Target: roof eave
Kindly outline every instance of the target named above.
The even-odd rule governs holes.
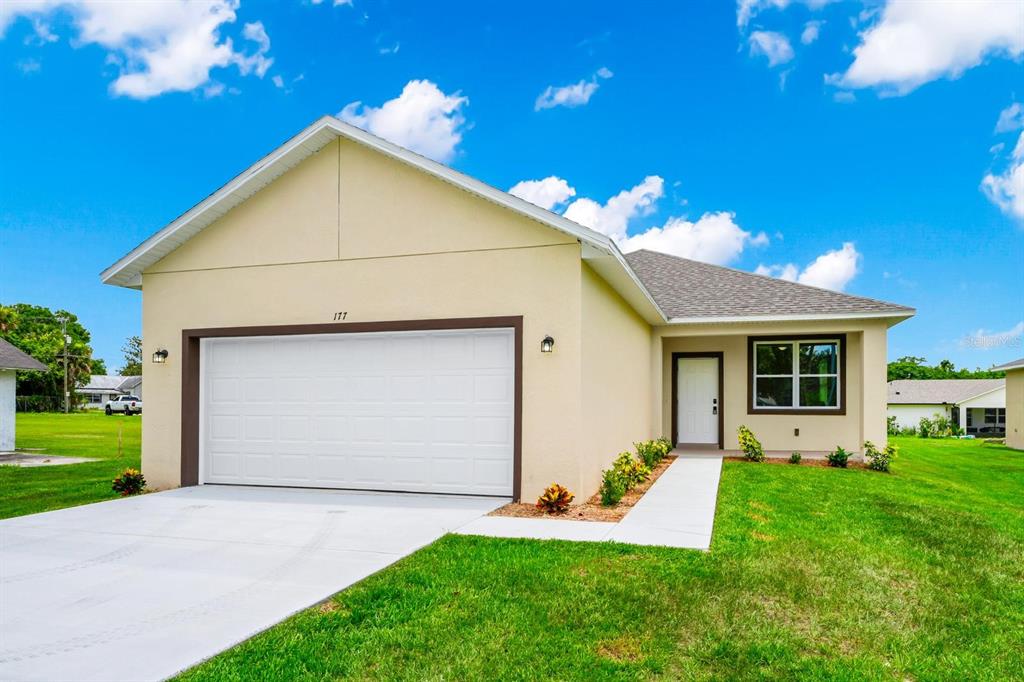
[[[775,315],[719,316],[711,317],[683,317],[669,318],[666,324],[674,326],[718,324],[731,324],[777,322],[829,321],[834,320],[882,319],[891,320],[889,327],[915,315],[916,311],[912,309],[903,311],[849,313],[830,313]]]

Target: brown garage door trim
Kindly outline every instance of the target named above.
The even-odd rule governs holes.
[[[199,485],[200,365],[200,340],[204,338],[277,336],[294,335],[403,331],[424,331],[466,329],[509,328],[514,329],[514,425],[513,448],[513,500],[519,501],[521,492],[523,316],[506,316],[500,317],[458,318],[420,320],[233,327],[182,330],[181,486]]]

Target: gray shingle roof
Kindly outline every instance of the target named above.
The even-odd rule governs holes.
[[[1015,369],[1024,367],[1024,357],[1008,362],[992,368],[993,370],[998,371],[998,370]]]
[[[942,380],[895,380],[888,383],[888,404],[940,404],[944,403],[955,404],[1001,387],[1005,385],[1005,379],[946,379]]]
[[[707,318],[785,315],[868,313],[901,316],[913,315],[914,309],[877,300],[837,292],[646,250],[625,254],[627,262],[669,318]]]
[[[91,375],[88,383],[78,389],[81,393],[91,390],[95,392],[104,391],[125,391],[136,386],[139,381],[141,381],[141,377],[116,375]]]
[[[28,370],[45,371],[49,368],[46,365],[27,354],[5,340],[0,338],[0,369]]]

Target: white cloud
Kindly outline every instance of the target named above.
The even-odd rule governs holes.
[[[839,291],[843,291],[848,284],[859,272],[861,256],[852,242],[845,242],[840,249],[829,251],[819,256],[801,272],[796,264],[774,265],[759,265],[755,272],[759,274],[773,276],[803,284]]]
[[[246,39],[257,43],[257,51],[249,56],[238,55],[236,58],[240,71],[244,76],[253,71],[258,77],[262,78],[273,63],[273,59],[265,56],[270,48],[270,39],[261,21],[246,23],[243,28],[243,35]]]
[[[768,237],[763,232],[755,236],[741,228],[735,221],[735,215],[730,212],[722,211],[715,213],[706,213],[695,222],[680,218],[671,218],[661,227],[653,227],[644,232],[618,240],[620,247],[627,252],[643,249],[653,250],[695,260],[717,264],[725,264],[737,259],[746,245],[761,246],[768,242]]]
[[[167,92],[209,89],[211,69],[236,66],[243,75],[254,73],[261,78],[272,61],[266,54],[269,49],[269,39],[259,21],[247,24],[243,30],[243,37],[257,42],[257,51],[249,55],[235,50],[232,39],[221,36],[223,28],[235,22],[238,0],[164,0],[160,2],[100,2],[93,0],[7,0],[0,4],[0,37],[18,17],[27,17],[35,27],[36,35],[48,41],[49,31],[39,33],[43,20],[57,11],[67,11],[78,33],[71,43],[75,46],[96,44],[108,50],[108,62],[119,67],[119,77],[109,86],[112,93],[144,100]]]
[[[1000,113],[995,129],[995,133],[1002,133],[1015,131],[1024,128],[1024,105],[1014,102],[1003,110]]]
[[[1013,0],[952,0],[934,1],[888,0],[877,22],[860,35],[861,42],[854,50],[854,61],[844,74],[832,75],[831,82],[846,88],[879,88],[888,94],[905,94],[926,83],[943,77],[957,78],[965,71],[978,65],[988,56],[1020,57],[1024,51],[1024,3]]]
[[[342,6],[353,6],[353,0],[333,0],[331,4],[335,7]],[[326,0],[311,0],[312,5],[318,5],[322,4]]]
[[[605,67],[601,67],[589,80],[585,79],[570,85],[558,87],[548,86],[535,101],[535,111],[562,106],[571,108],[586,105],[600,86],[600,80],[612,78],[613,73]]]
[[[1024,132],[1022,132],[1011,154],[1011,158],[1005,172],[998,174],[990,173],[985,175],[981,184],[981,188],[985,195],[1006,214],[1024,222]]]
[[[661,177],[654,175],[647,177],[639,184],[612,197],[603,205],[588,198],[577,199],[568,206],[564,213],[565,217],[573,221],[619,240],[626,238],[629,221],[634,217],[651,214],[655,204],[664,194],[664,182]]]
[[[387,101],[379,107],[368,106],[358,101],[346,105],[338,115],[341,119],[401,146],[442,162],[450,161],[454,157],[457,145],[461,142],[465,119],[461,110],[470,101],[458,92],[449,95],[441,91],[436,84],[427,80],[412,80],[407,83],[398,97]]]
[[[551,210],[563,204],[576,194],[575,189],[569,185],[566,180],[553,176],[538,180],[521,181],[508,190],[509,193],[544,209]]]
[[[984,329],[980,329],[961,338],[959,344],[960,348],[968,348],[984,350],[1012,347],[1020,347],[1024,338],[1024,321],[1021,321],[1008,330],[1000,332],[991,332]]]
[[[801,33],[800,40],[803,45],[808,45],[814,42],[819,38],[821,25],[825,22],[813,20],[806,22]]]
[[[285,87],[285,84],[282,76],[278,75],[274,75],[271,80],[275,87],[282,89]]]
[[[400,42],[396,42],[392,45],[383,47],[378,49],[378,53],[382,55],[386,55],[397,54],[400,50]]]
[[[780,9],[784,9],[790,5],[793,0],[737,0],[737,26],[744,29],[751,19],[762,11],[769,8]],[[818,9],[836,0],[795,0],[808,6],[812,9]]]
[[[22,74],[27,75],[37,73],[41,70],[42,64],[38,59],[30,58],[26,58],[19,60],[15,65]]]
[[[766,266],[762,264],[757,266],[755,270],[755,274],[774,277],[793,282],[797,281],[799,274],[799,267],[791,263],[784,265],[774,265]]]
[[[747,245],[762,246],[768,243],[769,237],[762,232],[755,236],[739,227],[733,213],[724,211],[704,214],[695,222],[679,217],[670,217],[663,226],[654,226],[638,234],[628,235],[630,220],[652,213],[658,200],[664,195],[664,179],[653,174],[634,187],[620,192],[603,204],[588,198],[575,199],[564,211],[565,217],[580,224],[612,237],[625,252],[647,249],[711,263],[724,264],[736,259]],[[544,206],[540,201],[556,206],[576,193],[563,179],[552,177],[534,183],[546,183],[543,188],[538,185],[530,185],[528,190],[543,198],[533,202]],[[527,183],[519,183],[513,190]]]
[[[794,53],[788,38],[780,33],[768,31],[755,31],[750,34],[749,41],[751,56],[763,56],[767,58],[769,67],[773,67],[791,61],[794,57]]]

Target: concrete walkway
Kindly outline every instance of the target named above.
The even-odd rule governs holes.
[[[154,680],[167,678],[324,599],[506,502],[502,499],[229,486],[200,486],[122,499],[0,521],[0,680]]]
[[[507,517],[503,516],[483,516],[454,531],[459,534],[496,537],[588,541],[610,541],[641,545],[663,546],[706,550],[710,547],[722,462],[722,456],[681,454],[619,523]]]

